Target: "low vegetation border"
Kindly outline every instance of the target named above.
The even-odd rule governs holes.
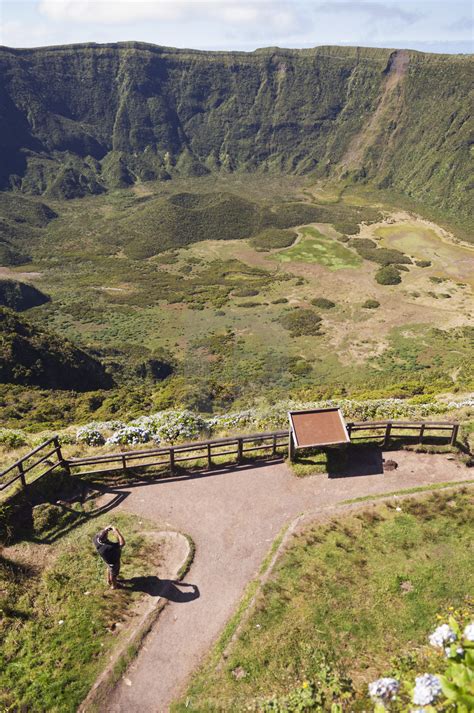
[[[24,490],[33,482],[61,465],[69,474],[72,468],[100,466],[92,470],[81,471],[82,475],[97,474],[142,467],[165,466],[171,475],[175,474],[179,463],[192,463],[209,468],[213,467],[215,458],[229,456],[236,459],[238,465],[249,456],[253,457],[269,451],[272,458],[281,455],[281,449],[288,447],[288,430],[279,430],[271,432],[223,438],[142,450],[137,450],[67,459],[63,457],[57,437],[53,437],[27,454],[0,473],[0,493],[20,483]],[[398,437],[421,443],[428,438],[446,438],[451,445],[455,445],[458,434],[459,424],[454,422],[401,421],[348,422],[347,429],[351,441],[377,439],[383,438],[383,446],[387,447],[391,438],[398,433]],[[4,483],[3,479],[16,470],[16,474]],[[46,470],[37,470],[43,463],[47,466]],[[26,478],[27,473],[31,474],[31,481]],[[111,463],[113,467],[103,468]]]

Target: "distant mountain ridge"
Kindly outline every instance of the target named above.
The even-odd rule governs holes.
[[[89,44],[28,49],[0,48],[0,188],[59,198],[72,198],[148,180],[201,175],[211,172],[264,171],[342,177],[358,181],[373,180],[378,186],[395,190],[456,215],[467,215],[472,179],[469,164],[471,147],[469,90],[472,86],[472,56],[423,54],[416,51],[339,47],[322,47],[300,50],[268,48],[249,53],[182,50],[132,42],[105,45]]]

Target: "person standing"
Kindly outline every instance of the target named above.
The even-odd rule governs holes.
[[[105,562],[107,566],[106,573],[108,585],[113,589],[117,589],[119,586],[117,579],[120,572],[121,558],[121,553],[122,549],[125,545],[125,541],[123,536],[117,528],[113,526],[108,526],[93,537],[93,543],[97,552]],[[109,539],[108,534],[112,533],[117,537],[117,541]]]

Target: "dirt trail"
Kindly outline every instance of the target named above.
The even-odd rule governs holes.
[[[383,120],[388,112],[392,113],[392,119],[396,118],[398,106],[400,105],[400,96],[396,90],[404,79],[409,65],[409,53],[405,50],[400,50],[393,53],[389,64],[385,81],[383,85],[379,103],[376,109],[370,117],[367,123],[351,142],[345,155],[340,162],[340,174],[360,168],[367,150],[375,141],[377,137],[384,129]]]
[[[182,589],[183,596],[173,598],[163,612],[157,624],[146,639],[139,653],[110,697],[104,710],[110,713],[163,713],[169,710],[170,703],[184,691],[189,678],[217,638],[235,609],[249,581],[257,575],[261,563],[282,527],[300,514],[314,511],[326,517],[328,510],[347,499],[451,480],[469,480],[469,470],[441,455],[419,455],[407,452],[391,452],[389,456],[399,462],[398,470],[383,474],[380,458],[354,466],[343,476],[318,475],[307,479],[296,479],[283,463],[256,466],[229,471],[210,471],[188,478],[178,477],[144,486],[130,487],[121,508],[152,520],[159,520],[190,534],[196,545],[196,557]],[[185,597],[189,585],[195,585],[201,595],[192,599]]]

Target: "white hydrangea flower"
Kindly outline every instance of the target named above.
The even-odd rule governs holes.
[[[445,648],[456,640],[456,635],[452,628],[447,624],[442,624],[436,628],[434,632],[429,636],[429,641],[431,645],[437,648]]]
[[[468,641],[474,642],[474,622],[472,622],[466,626],[463,632],[463,637]]]
[[[415,686],[412,700],[414,704],[424,706],[432,704],[438,697],[441,694],[442,690],[441,684],[437,676],[432,674],[424,674],[415,678]]]
[[[377,699],[383,701],[393,700],[398,692],[400,687],[400,683],[396,679],[388,677],[383,677],[369,684],[368,688],[370,697],[373,699]]]

